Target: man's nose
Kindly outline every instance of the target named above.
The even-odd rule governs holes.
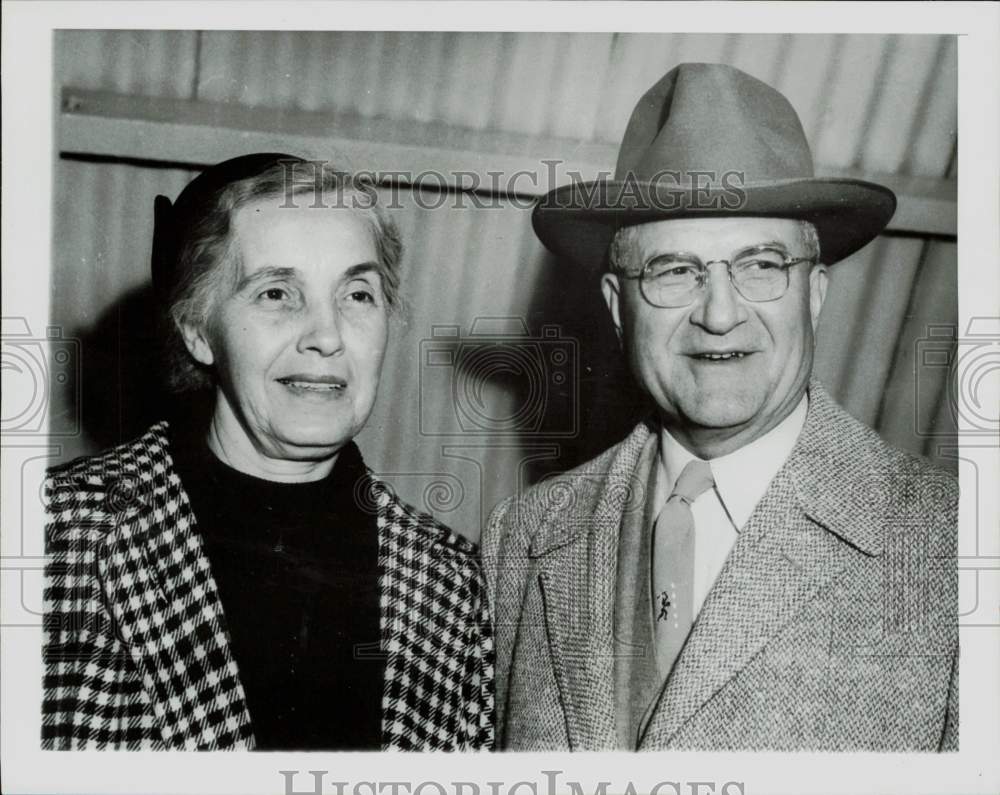
[[[726,263],[722,262],[709,263],[708,271],[700,300],[696,305],[691,315],[692,322],[713,334],[725,334],[748,319],[748,311],[731,281]]]
[[[306,324],[299,341],[298,348],[299,352],[313,351],[325,356],[335,355],[343,349],[343,338],[341,328],[342,317],[338,307],[334,304],[311,309],[306,318]]]

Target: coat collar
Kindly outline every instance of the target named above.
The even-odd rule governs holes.
[[[145,435],[122,450],[120,473],[108,482],[109,502],[118,509],[98,565],[102,588],[118,630],[139,672],[165,744],[170,748],[207,750],[255,747],[252,725],[236,661],[233,656],[223,609],[200,533],[196,532],[196,521],[170,452],[168,422],[153,425]],[[376,512],[380,538],[380,560],[384,554],[388,530],[409,515],[389,487],[372,477],[363,509]],[[399,622],[399,607],[391,600],[383,600],[381,620],[383,633]],[[386,679],[402,677],[400,655],[390,655],[386,671]]]
[[[588,464],[552,480],[543,482],[535,487],[542,492],[539,530],[530,542],[529,556],[535,558],[542,557],[568,544],[581,540],[596,526],[602,525],[608,520],[617,523],[625,510],[641,510],[645,500],[646,483],[636,476],[636,468],[643,449],[650,436],[655,432],[652,422],[641,421],[625,439]]]
[[[879,518],[889,506],[883,475],[870,469],[858,456],[858,451],[883,444],[877,434],[850,416],[836,403],[818,380],[813,377],[808,388],[809,405],[805,424],[788,460],[781,469],[790,474],[802,508],[810,518],[852,546],[869,555],[881,555],[883,543],[883,528]],[[544,501],[551,513],[531,543],[529,555],[540,557],[573,541],[592,528],[590,523],[579,521],[580,512],[592,511],[594,518],[619,515],[626,503],[643,505],[644,485],[631,482],[642,448],[655,428],[654,422],[648,419],[637,424],[627,438],[592,463],[556,480]],[[596,500],[585,499],[587,492],[597,494]]]
[[[753,513],[707,599],[686,646],[648,724],[643,747],[665,747],[686,721],[754,656],[820,589],[829,584],[848,565],[844,543],[870,557],[882,551],[881,513],[886,497],[863,455],[879,438],[838,407],[815,378],[809,385],[809,407],[805,425],[791,453]],[[653,429],[643,421],[622,443],[571,475],[577,480],[554,483],[578,498],[563,511],[551,504],[528,553],[539,560],[547,630],[558,684],[566,708],[567,724],[572,749],[615,748],[613,642],[613,620],[619,528],[626,511],[643,509],[646,485],[636,471],[642,450]],[[752,582],[755,597],[751,605],[745,598]]]
[[[809,385],[809,407],[805,426],[785,468],[792,478],[800,504],[809,517],[845,542],[868,555],[876,556],[882,554],[884,525],[880,519],[890,507],[885,473],[872,465],[871,454],[872,447],[884,449],[885,445],[877,434],[849,415],[836,404],[818,380],[814,378]]]

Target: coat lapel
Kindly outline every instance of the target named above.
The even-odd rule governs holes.
[[[569,500],[569,511],[554,504],[546,530],[534,541],[528,555],[539,560],[539,583],[543,598],[547,637],[560,696],[565,709],[567,730],[572,751],[616,748],[613,619],[619,526],[626,511],[643,510],[645,484],[634,477],[637,461],[650,430],[642,424],[625,440],[607,472],[582,472],[574,482],[559,484],[565,490],[553,498]],[[597,492],[596,501],[586,499],[586,494]]]
[[[219,597],[188,500],[167,451],[165,425],[155,426],[143,440],[147,449],[116,483],[110,484],[110,495],[118,491],[119,517],[98,567],[102,586],[120,635],[129,649],[157,719],[162,740],[169,748],[190,749],[253,748],[254,740],[244,694],[230,646]]]
[[[740,672],[822,587],[833,579],[843,568],[835,540],[809,520],[790,499],[791,483],[787,474],[775,481],[743,530],[704,605],[662,694],[641,747],[664,748],[680,728],[724,685]]]
[[[641,454],[635,474],[647,483],[645,504],[642,511],[626,512],[622,520],[618,539],[615,608],[615,672],[616,720],[620,747],[634,749],[660,691],[659,675],[656,664],[650,581],[650,564],[652,553],[652,528],[662,497],[656,490],[662,490],[659,461],[659,434],[650,434]]]
[[[662,692],[640,747],[666,748],[682,728],[726,683],[739,674],[796,615],[805,605],[838,577],[857,550],[870,555],[880,554],[879,529],[873,526],[863,502],[867,492],[853,462],[835,451],[849,448],[857,432],[815,380],[810,387],[810,407],[806,425],[787,463],[781,468],[741,533],[701,611],[675,667]],[[845,515],[843,505],[859,505]]]

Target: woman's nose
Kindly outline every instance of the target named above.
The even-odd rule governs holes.
[[[306,326],[300,338],[298,348],[300,352],[314,351],[323,356],[329,356],[334,355],[343,349],[343,339],[340,326],[341,319],[340,312],[335,305],[315,309],[310,312],[306,321]]]

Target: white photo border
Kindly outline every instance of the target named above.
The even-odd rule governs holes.
[[[53,30],[65,28],[464,30],[731,32],[955,34],[959,37],[959,318],[963,329],[970,318],[999,316],[1000,277],[997,220],[1000,216],[1000,113],[996,88],[1000,83],[1000,5],[969,3],[613,3],[376,2],[372,3],[5,2],[3,9],[3,195],[2,210],[3,314],[27,317],[32,329],[48,326],[53,162],[58,153],[53,120],[59,106],[52,87]],[[40,629],[2,626],[1,747],[5,792],[286,793],[284,771],[300,771],[291,784],[295,792],[314,792],[313,771],[324,771],[322,792],[363,793],[396,792],[390,782],[409,782],[407,792],[505,795],[567,791],[572,781],[584,792],[596,792],[601,781],[611,781],[606,792],[649,791],[661,782],[681,782],[684,792],[717,793],[1000,792],[1000,676],[1000,630],[996,627],[964,627],[961,632],[961,750],[954,754],[736,754],[696,753],[506,754],[158,753],[44,752],[39,749],[41,688]],[[3,466],[2,528],[43,525],[39,506],[21,499],[17,467]],[[962,523],[980,519],[998,527],[996,495],[987,494],[979,505],[972,504],[963,469]],[[3,602],[20,598],[20,587],[39,587],[40,578],[23,578],[3,561]],[[980,483],[1000,483],[1000,456],[994,446],[981,458]],[[692,782],[714,782],[715,790],[691,788]],[[10,555],[15,540],[3,540],[3,555]]]

